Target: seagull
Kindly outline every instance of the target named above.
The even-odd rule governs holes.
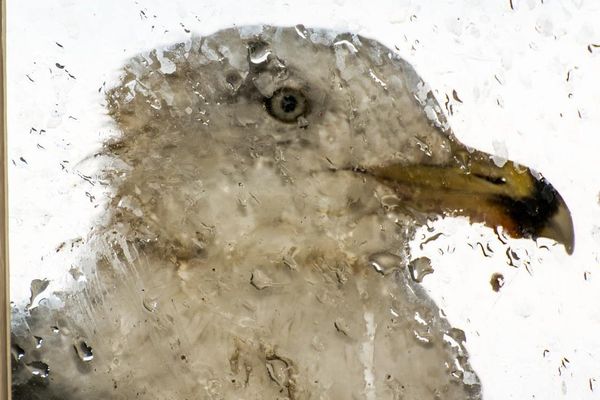
[[[464,332],[450,324],[419,283],[418,275],[428,268],[424,259],[412,260],[408,244],[428,216],[463,216],[517,238],[548,237],[573,251],[574,237],[570,212],[558,192],[541,175],[511,161],[498,162],[489,155],[461,144],[454,136],[435,97],[410,64],[384,45],[359,35],[298,27],[249,26],[232,28],[139,55],[128,62],[117,85],[107,94],[107,109],[119,134],[107,141],[99,154],[108,160],[102,174],[111,192],[104,219],[94,228],[81,261],[83,281],[60,295],[61,308],[37,307],[29,311],[26,327],[13,333],[13,394],[15,399],[389,399],[482,399],[481,383],[470,362]],[[44,338],[36,349],[30,337]]]

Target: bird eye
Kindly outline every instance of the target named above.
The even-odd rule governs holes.
[[[285,87],[275,91],[271,97],[265,98],[264,102],[267,112],[273,117],[283,122],[289,123],[294,122],[301,116],[307,115],[308,109],[308,102],[305,96],[298,90],[293,88]]]

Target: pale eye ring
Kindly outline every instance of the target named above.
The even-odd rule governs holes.
[[[296,122],[300,116],[305,116],[308,112],[308,101],[302,92],[298,89],[287,87],[283,87],[275,91],[272,96],[264,99],[265,108],[270,115],[281,122],[289,123]]]

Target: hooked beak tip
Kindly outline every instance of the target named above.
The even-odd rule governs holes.
[[[559,198],[558,208],[551,218],[549,218],[543,228],[538,232],[538,236],[548,238],[554,240],[558,243],[562,244],[565,248],[566,252],[570,255],[573,253],[575,241],[574,229],[571,214],[562,198]]]

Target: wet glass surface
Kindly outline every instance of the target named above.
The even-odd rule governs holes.
[[[22,105],[9,115],[9,170],[14,183],[11,193],[12,331],[13,394],[16,399],[141,398],[389,398],[500,399],[512,394],[576,393],[581,399],[594,394],[596,377],[588,366],[600,347],[596,338],[554,329],[544,320],[582,321],[572,310],[593,302],[594,268],[597,260],[597,189],[589,196],[591,205],[575,198],[583,180],[568,180],[541,156],[528,158],[490,128],[489,135],[461,136],[487,124],[483,116],[493,102],[497,120],[516,104],[496,97],[519,71],[508,49],[496,70],[486,69],[486,60],[473,64],[489,80],[463,84],[426,65],[437,49],[431,42],[442,31],[456,40],[443,60],[457,70],[455,56],[462,42],[482,46],[485,17],[473,13],[468,24],[446,9],[447,14],[413,5],[384,18],[392,33],[357,27],[351,10],[337,18],[346,23],[334,29],[311,29],[324,24],[307,16],[303,26],[276,18],[282,11],[257,11],[261,21],[223,17],[229,5],[210,6],[224,21],[212,29],[198,27],[207,17],[183,1],[177,13],[151,2],[129,5],[133,14],[116,15],[109,4],[96,9],[115,16],[117,27],[136,19],[129,45],[117,29],[107,31],[102,43],[85,42],[88,27],[67,16],[66,32],[51,23],[35,28],[57,34],[11,64],[22,75],[9,84],[9,99]],[[537,16],[533,36],[558,40],[570,20],[539,5],[508,5],[496,13]],[[575,121],[581,143],[597,115],[585,102],[598,88],[583,89],[576,112],[561,109],[558,118]],[[532,385],[518,388],[518,379],[502,369],[516,361],[532,363]],[[598,61],[594,58],[568,69],[567,84]],[[547,126],[547,154],[553,154],[561,129]],[[9,20],[9,56],[21,42]],[[29,17],[29,7],[12,5],[13,21]],[[576,302],[556,292],[564,286],[581,294]],[[544,292],[557,306],[534,303]],[[589,43],[581,57],[594,57],[595,47]],[[592,213],[583,226],[576,209]],[[578,271],[565,271],[575,260],[583,261]],[[575,256],[573,252],[572,214],[577,238]],[[93,12],[84,21],[106,21]],[[250,25],[265,21],[288,28]],[[67,4],[73,15],[82,12],[78,5]],[[584,28],[574,41],[589,37]],[[584,180],[600,188],[596,177]],[[577,143],[582,158],[588,148]],[[538,168],[543,176],[519,163]],[[495,155],[472,150],[473,145]],[[600,324],[592,313],[590,325]]]

